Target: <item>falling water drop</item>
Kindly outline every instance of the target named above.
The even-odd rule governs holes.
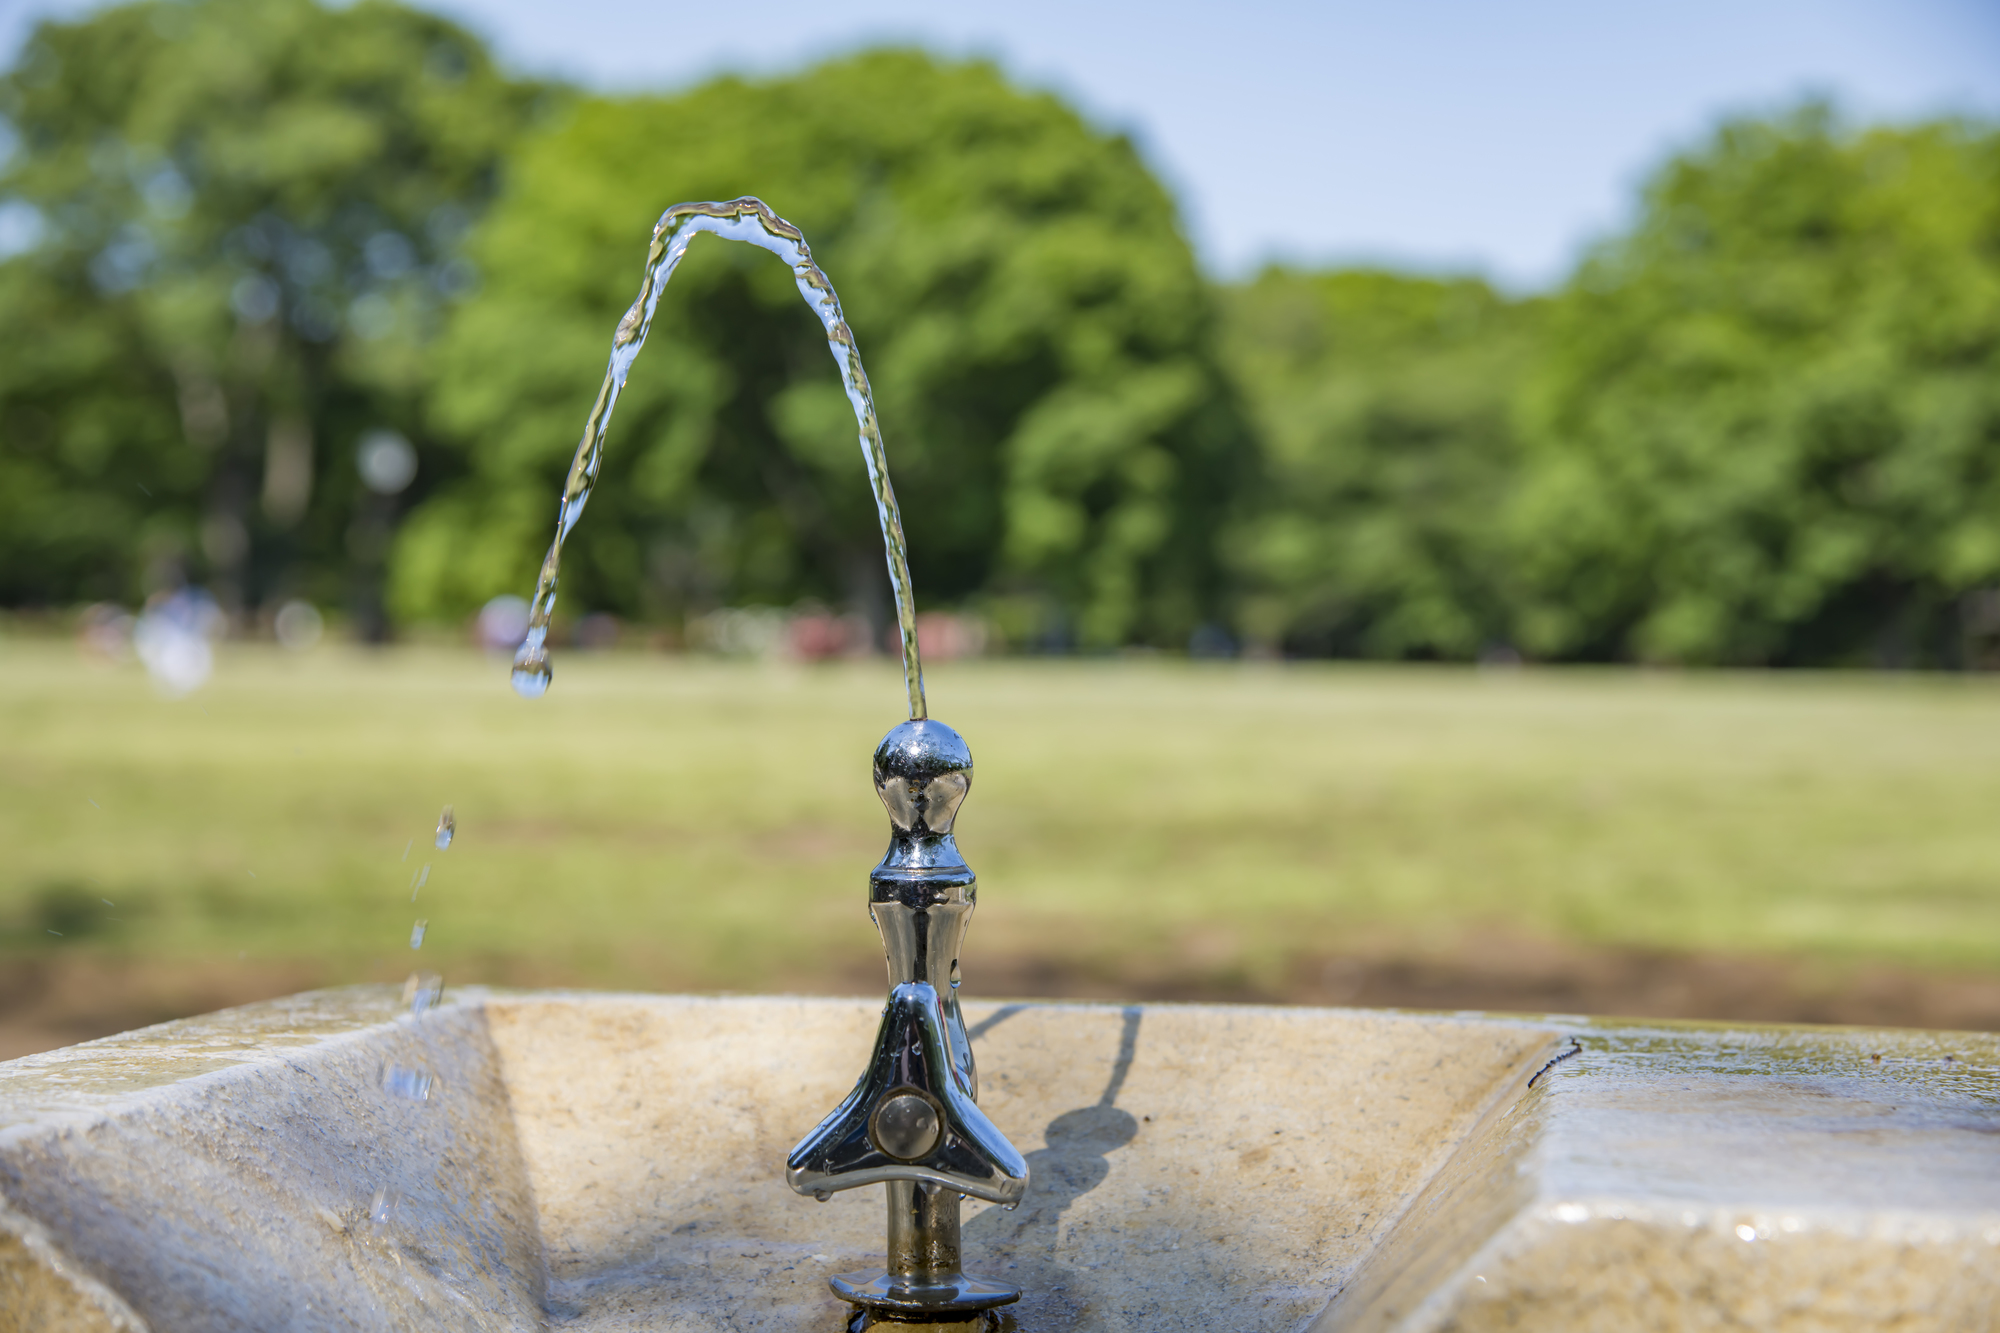
[[[439,850],[449,849],[455,833],[455,820],[453,806],[448,804],[442,808],[435,835],[435,847]]]
[[[369,1216],[376,1225],[384,1225],[389,1221],[393,1207],[388,1197],[387,1187],[378,1187],[370,1206]]]
[[[519,649],[515,658],[511,678],[512,687],[520,697],[531,699],[538,698],[547,692],[552,679],[552,668],[537,631],[531,631],[529,638]],[[538,632],[545,635],[546,629]]]
[[[546,660],[539,663],[523,665],[517,664],[511,675],[512,686],[517,694],[524,698],[532,699],[540,697],[548,691],[552,678],[552,670]]]
[[[427,919],[418,919],[413,926],[410,937],[410,948],[414,950],[421,949],[427,928]]]
[[[430,863],[424,863],[419,870],[413,877],[411,887],[411,902],[415,901],[418,893],[427,882],[430,867]]]

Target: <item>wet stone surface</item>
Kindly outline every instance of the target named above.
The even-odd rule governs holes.
[[[1972,1034],[1597,1024],[1580,1019],[1173,1005],[968,1005],[986,1112],[1030,1159],[1032,1187],[1018,1210],[966,1205],[965,1267],[1026,1289],[1003,1323],[1015,1330],[1590,1328],[1610,1327],[1955,1328],[2000,1323],[2000,1039]],[[880,1264],[884,1211],[879,1187],[812,1202],[784,1186],[784,1153],[846,1089],[868,1048],[878,1007],[868,1002],[450,991],[420,1016],[390,987],[308,993],[0,1065],[0,1328],[841,1330],[845,1317],[825,1278]]]

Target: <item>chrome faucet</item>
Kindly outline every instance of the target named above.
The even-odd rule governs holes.
[[[1026,1161],[977,1106],[978,1078],[958,999],[960,951],[976,899],[976,877],[960,855],[951,829],[970,785],[974,763],[958,732],[935,720],[912,720],[890,730],[873,754],[873,781],[893,825],[889,850],[870,876],[870,912],[886,948],[889,990],[870,1060],[851,1094],[789,1154],[786,1180],[797,1192],[825,1200],[837,1191],[883,1182],[887,1188],[887,1261],[884,1271],[847,1273],[829,1279],[834,1293],[872,1319],[904,1323],[967,1324],[985,1317],[980,1313],[1020,1299],[1020,1289],[961,1272],[960,1205],[965,1195],[1010,1207],[1021,1201],[1029,1181]]]

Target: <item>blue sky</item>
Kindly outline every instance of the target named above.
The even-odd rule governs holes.
[[[1059,91],[1098,124],[1130,132],[1181,199],[1191,235],[1211,272],[1233,277],[1266,260],[1369,262],[1483,273],[1519,290],[1558,280],[1584,244],[1627,219],[1639,181],[1668,152],[1698,140],[1723,113],[1776,108],[1811,92],[1829,95],[1856,116],[1905,118],[1951,111],[2000,116],[2000,4],[1955,0],[1680,0],[1669,6],[1526,0],[1516,3],[1156,3],[1149,5],[1023,0],[1001,3],[895,0],[691,4],[672,0],[439,0],[431,6],[481,31],[514,67],[614,90],[672,89],[718,71],[779,72],[829,54],[887,40],[994,58],[1022,82]],[[73,0],[0,0],[0,52],[11,53],[34,16],[87,9]]]

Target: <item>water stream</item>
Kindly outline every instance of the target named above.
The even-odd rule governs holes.
[[[443,983],[441,975],[414,970],[403,984],[403,1000],[416,1027],[424,1050],[429,1053],[429,1037],[421,1020],[440,1001]],[[419,1102],[429,1101],[435,1079],[427,1063],[415,1065],[392,1063],[383,1069],[383,1087],[391,1096]],[[439,852],[449,848],[456,832],[454,806],[444,805],[433,838]],[[428,918],[417,918],[408,937],[412,951],[421,950],[428,927]],[[413,878],[410,899],[413,904],[430,877],[431,863],[425,862]],[[383,1210],[387,1187],[378,1192],[371,1213],[379,1223],[387,1220]],[[404,852],[405,861],[414,845],[414,837]]]
[[[683,203],[666,210],[654,228],[639,296],[617,325],[605,377],[590,413],[564,487],[555,535],[539,574],[526,637],[515,657],[512,684],[523,697],[538,697],[547,690],[552,676],[547,639],[556,598],[563,543],[580,517],[598,477],[613,409],[651,325],[660,296],[695,235],[707,233],[760,246],[790,265],[799,292],[823,325],[857,423],[861,448],[878,515],[897,614],[911,720],[925,719],[926,712],[905,541],[869,385],[852,332],[845,321],[833,286],[813,260],[801,232],[758,199],[748,196],[731,201]]]

